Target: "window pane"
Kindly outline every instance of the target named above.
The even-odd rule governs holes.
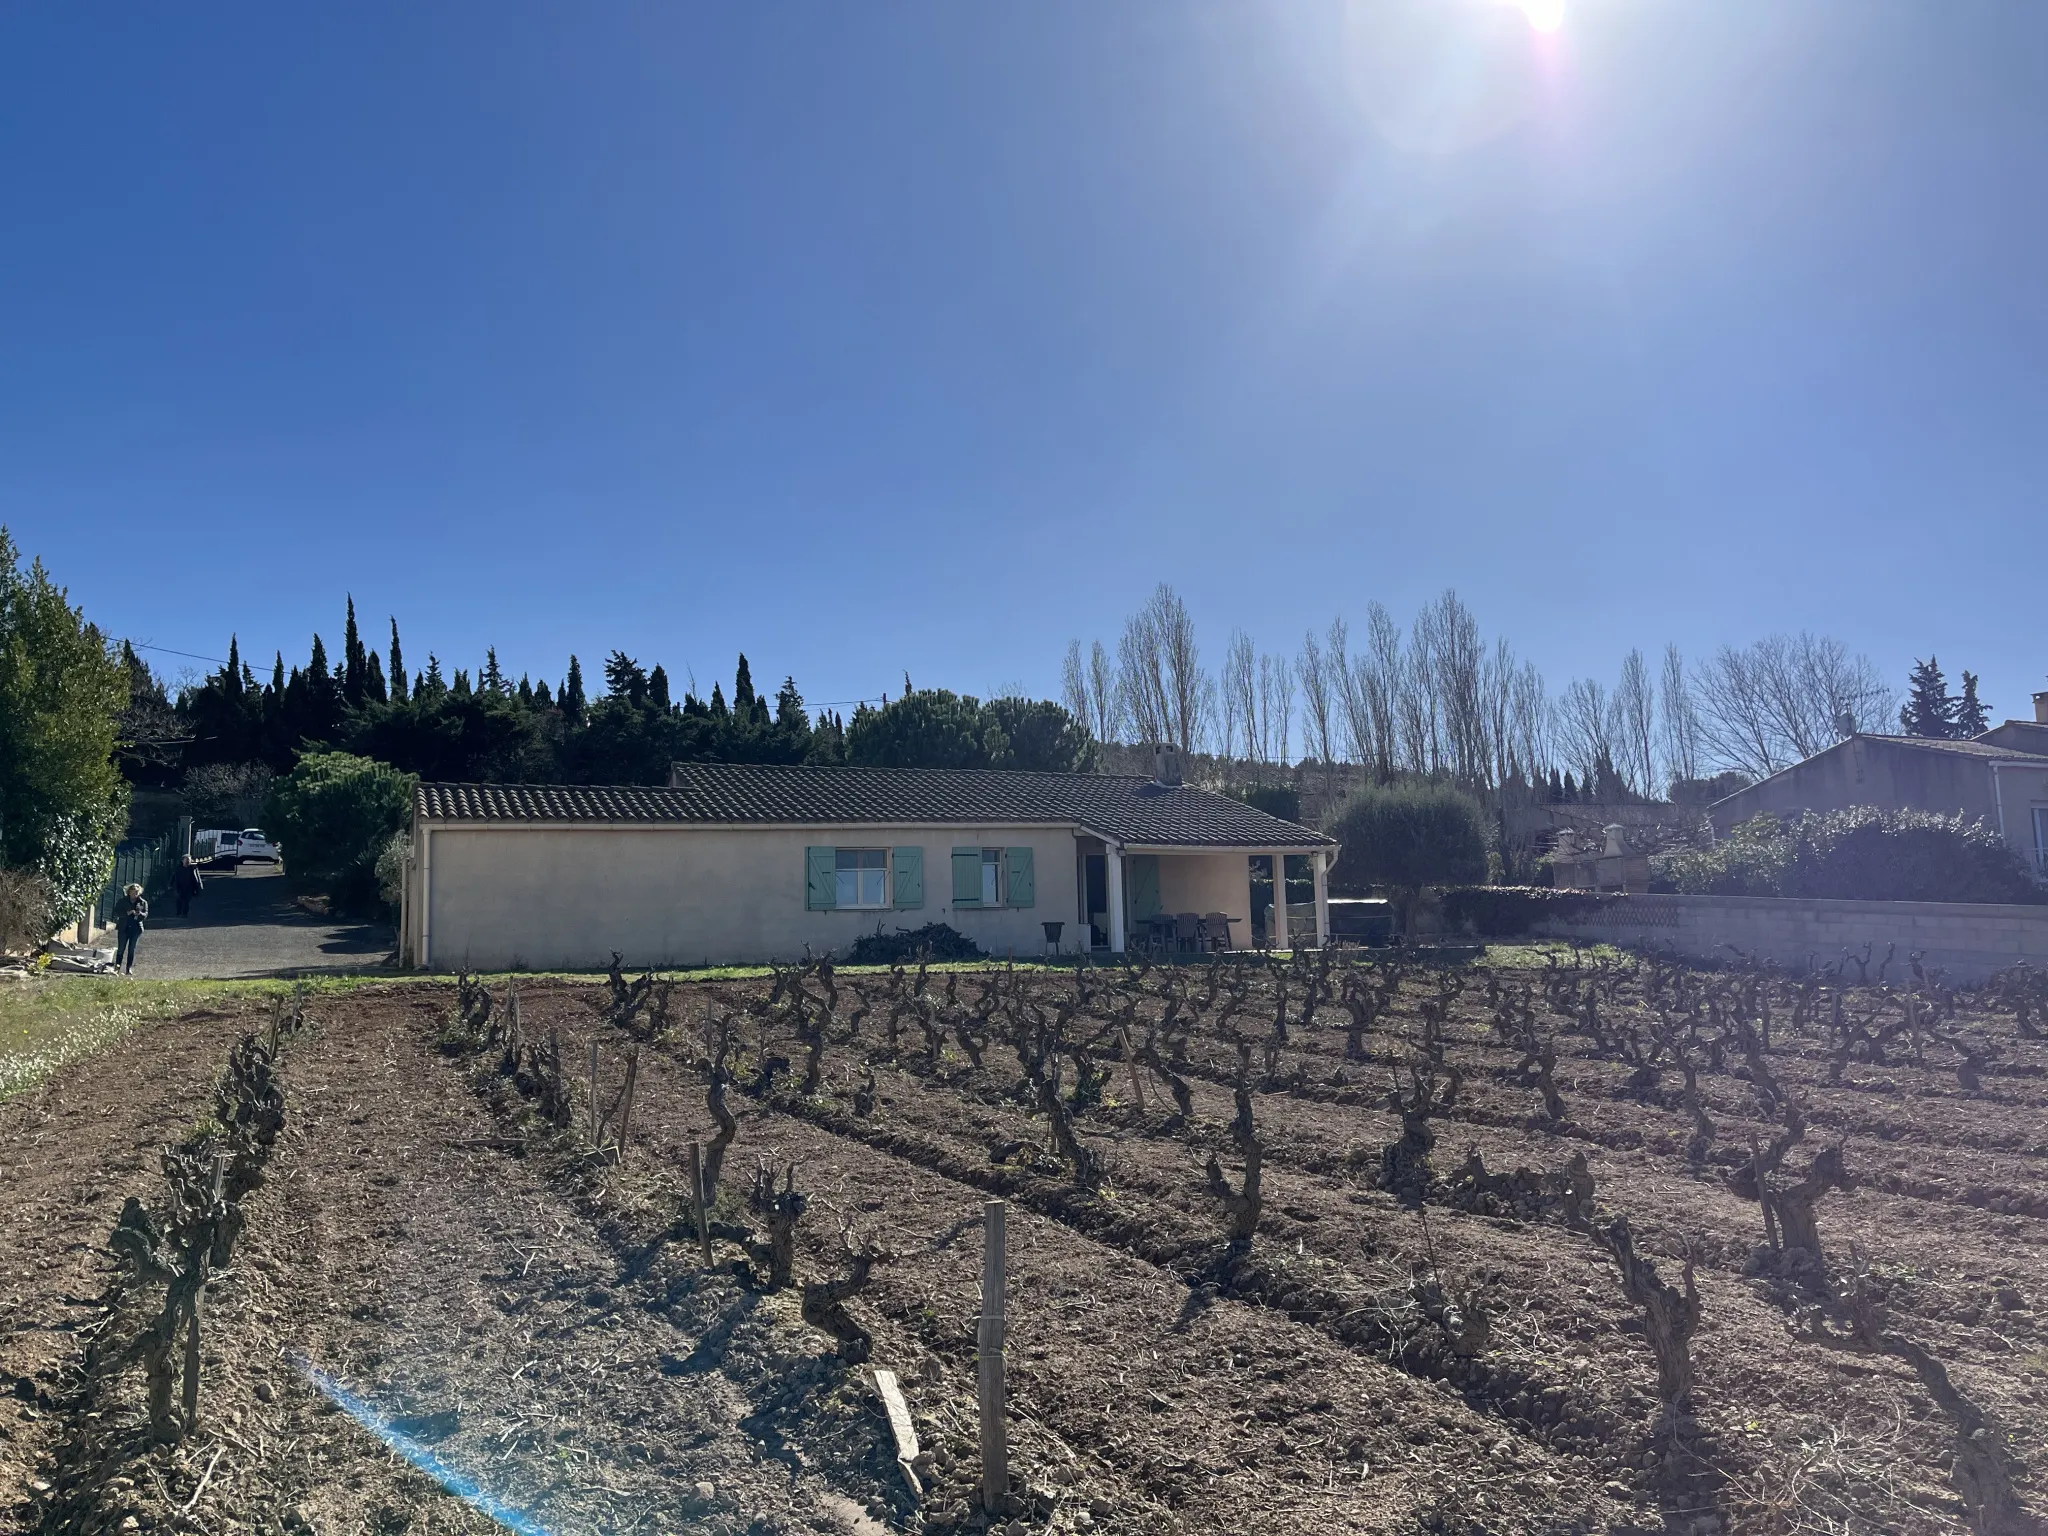
[[[835,869],[842,871],[859,869],[860,850],[850,849],[835,849]]]
[[[886,850],[878,849],[860,850],[861,869],[880,871],[886,867]]]
[[[884,872],[877,868],[864,868],[861,872],[861,905],[880,906],[884,904]]]
[[[999,905],[999,864],[991,860],[985,855],[982,867],[982,905],[993,907]]]
[[[858,905],[858,889],[859,873],[855,869],[841,868],[836,871],[836,884],[835,901],[838,906],[845,907]]]

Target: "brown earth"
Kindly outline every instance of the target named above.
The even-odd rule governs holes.
[[[519,1004],[528,1042],[555,1030],[575,1082],[575,1123],[558,1131],[457,1014],[454,988],[404,985],[320,1001],[281,1057],[288,1117],[230,1266],[208,1291],[201,1425],[175,1448],[139,1444],[140,1373],[80,1374],[107,1280],[106,1234],[126,1194],[151,1194],[155,1149],[204,1113],[214,1072],[248,1019],[197,1017],[153,1028],[0,1111],[19,1223],[0,1251],[9,1307],[0,1351],[17,1393],[0,1412],[0,1530],[484,1531],[494,1523],[408,1463],[314,1383],[338,1382],[368,1421],[488,1499],[515,1529],[606,1532],[976,1530],[975,1365],[982,1201],[1009,1202],[1009,1409],[1017,1530],[1171,1533],[1330,1530],[1962,1531],[1969,1517],[1949,1475],[1955,1428],[1902,1361],[1857,1339],[1836,1305],[1860,1256],[1898,1334],[1925,1346],[2011,1442],[2006,1464],[2027,1507],[2047,1509],[2048,1049],[1989,996],[1959,995],[1941,1028],[1843,1059],[1825,1012],[1791,1030],[1795,985],[1778,979],[1770,1072],[1807,1110],[1785,1177],[1838,1141],[1856,1184],[1817,1207],[1829,1278],[1800,1282],[1759,1261],[1760,1207],[1730,1186],[1774,1132],[1732,1044],[1699,1075],[1713,1138],[1698,1160],[1675,1066],[1645,1076],[1579,1032],[1540,972],[1499,972],[1556,1038],[1565,1119],[1547,1121],[1473,976],[1440,1029],[1463,1086],[1435,1127],[1434,1184],[1418,1208],[1377,1187],[1382,1147],[1402,1134],[1387,1088],[1420,1044],[1436,978],[1415,973],[1347,1061],[1341,1006],[1294,1018],[1266,1070],[1276,974],[1241,981],[1244,1012],[1182,1004],[1190,1119],[1177,1125],[1163,1079],[1144,1073],[1142,1115],[1115,1035],[1101,1041],[1073,1123],[1103,1172],[1090,1188],[1054,1152],[1005,1019],[1072,993],[1061,976],[932,978],[936,1060],[904,978],[840,978],[815,1090],[801,1083],[812,1024],[791,1016],[788,985],[679,986],[621,1010],[604,988],[524,983]],[[1624,1214],[1668,1281],[1692,1255],[1701,1307],[1692,1402],[1666,1412],[1641,1317],[1593,1237],[1537,1204],[1480,1213],[1455,1178],[1473,1148],[1490,1169],[1555,1171],[1583,1152],[1602,1216]],[[701,1270],[679,1174],[690,1141],[711,1136],[705,1077],[711,1020],[731,1019],[738,1137],[728,1156],[711,1271]],[[797,1289],[768,1288],[744,1247],[755,1168],[791,1166],[810,1206],[797,1230]],[[1229,1130],[1242,1035],[1265,1178],[1257,1236],[1233,1248],[1204,1164],[1241,1178]],[[841,1230],[889,1251],[849,1309],[874,1340],[864,1364],[804,1320],[800,1287],[844,1272]],[[1080,1040],[1116,1016],[1141,1040],[1170,986],[1201,993],[1198,972],[1114,976],[1067,1032]],[[594,1041],[605,1104],[635,1051],[639,1073],[624,1163],[591,1147],[585,1075]],[[871,1384],[874,1366],[901,1376],[928,1453],[913,1497]],[[1590,976],[1612,1034],[1644,1029],[1657,1011],[1639,972]],[[1437,1291],[1477,1302],[1491,1333],[1468,1354],[1427,1313]],[[1895,994],[1844,986],[1851,1019],[1897,1006]],[[1968,1090],[1950,1037],[1989,1051]]]

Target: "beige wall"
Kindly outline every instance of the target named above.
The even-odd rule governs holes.
[[[415,830],[415,861],[407,893],[406,954],[418,964],[424,917],[428,964],[435,969],[579,969],[603,966],[616,949],[631,967],[761,962],[845,949],[862,932],[947,922],[996,956],[1036,957],[1043,952],[1042,921],[1064,921],[1063,948],[1071,953],[1086,935],[1076,910],[1075,838],[1067,828],[826,828],[428,826]],[[914,844],[924,849],[925,903],[919,910],[807,911],[803,902],[806,846],[897,847]],[[950,850],[956,846],[1032,847],[1037,901],[1031,908],[954,909],[951,897]]]
[[[1251,947],[1249,854],[1241,849],[1212,855],[1158,855],[1161,910],[1167,913],[1222,911],[1234,919],[1230,929],[1234,946]]]

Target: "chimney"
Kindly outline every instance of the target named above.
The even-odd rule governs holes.
[[[1604,828],[1605,838],[1604,857],[1625,856],[1627,851],[1623,842],[1625,827],[1621,824],[1610,824]]]
[[[2034,714],[2035,722],[2041,724],[2048,724],[2048,692],[2035,692],[2033,696]]]
[[[1182,785],[1182,773],[1178,747],[1171,743],[1157,743],[1154,747],[1155,769],[1155,780],[1159,785],[1171,787]]]

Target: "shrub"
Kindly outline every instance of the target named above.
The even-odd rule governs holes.
[[[377,862],[393,836],[409,824],[414,778],[378,761],[344,753],[308,753],[291,773],[273,782],[265,811],[266,828],[281,844],[290,871],[326,889],[335,911],[362,914],[375,911],[379,906]]]
[[[1448,890],[1442,898],[1443,915],[1449,932],[1469,931],[1480,936],[1501,937],[1529,934],[1539,922],[1587,911],[1614,899],[1611,895],[1586,891],[1533,887],[1473,886]]]
[[[1681,893],[1847,899],[2038,903],[2048,900],[2048,892],[2034,882],[2022,861],[1995,831],[1978,820],[1921,811],[1853,807],[1823,814],[1805,812],[1785,822],[1768,812],[1739,825],[1715,848],[1666,857],[1661,872]]]
[[[1335,871],[1341,889],[1353,893],[1381,887],[1393,892],[1403,915],[1403,928],[1423,887],[1471,884],[1486,880],[1488,867],[1483,815],[1472,798],[1446,785],[1412,782],[1365,788],[1346,800],[1328,828],[1343,850]]]
[[[856,940],[847,951],[844,963],[858,965],[890,965],[915,961],[927,953],[932,961],[972,960],[986,957],[984,951],[969,938],[944,923],[932,923],[914,930],[901,930],[887,935],[879,929]]]
[[[53,928],[49,887],[42,877],[32,871],[0,869],[0,954],[19,954],[34,950],[48,938]]]
[[[1249,806],[1286,821],[1299,822],[1301,813],[1299,792],[1290,786],[1259,784],[1245,787],[1237,792],[1237,797]]]
[[[411,846],[411,839],[408,833],[403,831],[393,835],[384,845],[376,858],[374,870],[379,898],[388,910],[396,912],[401,905],[406,862]]]

